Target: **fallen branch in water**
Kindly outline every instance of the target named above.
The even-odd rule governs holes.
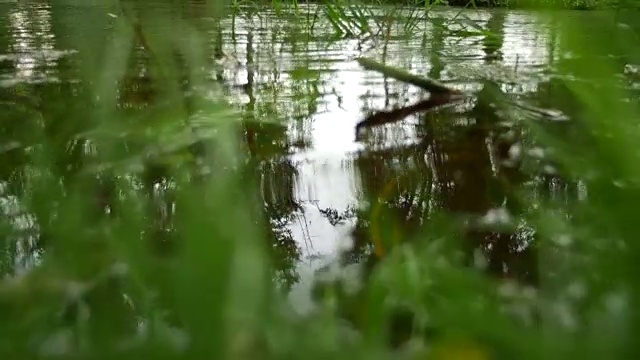
[[[429,99],[421,101],[413,105],[390,111],[384,111],[378,112],[358,123],[356,127],[356,138],[360,139],[360,132],[362,128],[384,124],[398,121],[411,114],[422,111],[426,111],[445,104],[464,99],[467,96],[458,90],[450,88],[432,79],[415,75],[404,70],[388,66],[365,57],[362,57],[357,60],[360,65],[366,69],[381,73],[386,76],[396,80],[417,86],[430,92],[431,93]]]
[[[493,92],[475,95],[450,88],[443,84],[433,79],[412,74],[405,70],[388,66],[366,57],[357,58],[358,63],[365,69],[378,72],[386,76],[402,82],[417,86],[431,93],[429,99],[410,106],[394,110],[387,112],[383,111],[375,114],[357,124],[357,134],[361,128],[366,127],[384,124],[397,121],[409,115],[417,112],[429,110],[438,106],[461,100],[470,97],[476,97],[480,103],[486,103],[494,102],[501,103],[498,107],[503,107],[509,105],[553,121],[566,121],[567,117],[559,111],[536,108],[521,101],[505,98],[499,88]],[[487,88],[485,83],[485,87],[480,93],[484,93]]]
[[[414,85],[433,93],[463,94],[459,90],[453,89],[435,80],[425,77],[418,76],[401,69],[388,66],[366,57],[362,57],[357,59],[358,62],[363,68],[381,73],[386,76],[402,82]]]
[[[448,104],[457,101],[463,100],[465,98],[457,94],[442,93],[438,94],[432,94],[429,99],[420,101],[412,105],[388,111],[379,111],[359,122],[356,126],[356,139],[361,140],[361,129],[381,125],[398,121],[410,115],[418,112],[427,111],[442,105]]]

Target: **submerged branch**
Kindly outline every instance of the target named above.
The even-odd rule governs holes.
[[[428,78],[415,75],[401,69],[388,66],[366,57],[360,57],[357,61],[363,68],[381,73],[384,75],[402,82],[414,85],[433,93],[463,94],[459,90],[453,89],[435,80]]]
[[[362,57],[357,60],[360,65],[366,69],[378,72],[384,75],[402,82],[414,85],[431,92],[429,99],[421,101],[412,105],[390,111],[383,111],[375,113],[357,124],[356,129],[356,138],[359,139],[363,128],[395,122],[400,120],[414,113],[426,111],[439,106],[464,99],[467,95],[458,90],[447,87],[447,86],[429,78],[417,76],[404,70],[388,66],[368,58]]]
[[[432,94],[429,99],[420,101],[412,105],[388,111],[379,111],[359,122],[356,126],[356,139],[360,140],[361,134],[361,130],[365,128],[399,121],[408,116],[415,113],[430,110],[436,107],[464,99],[465,98],[455,94],[442,93],[438,94]]]

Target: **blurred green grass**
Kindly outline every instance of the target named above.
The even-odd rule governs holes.
[[[111,26],[95,21],[92,34],[75,32],[81,18],[58,18],[68,35],[66,45],[79,51],[81,85],[69,111],[47,111],[47,107],[68,106],[67,93],[47,94],[38,113],[11,105],[3,120],[20,115],[29,131],[18,132],[31,151],[12,160],[23,163],[22,172],[10,175],[25,210],[37,217],[40,239],[25,251],[39,254],[39,265],[24,274],[10,274],[11,257],[1,260],[7,276],[0,284],[0,354],[7,359],[54,357],[115,358],[191,358],[248,359],[265,358],[370,359],[394,357],[452,359],[630,358],[637,354],[639,288],[637,279],[636,207],[640,204],[638,154],[635,150],[638,127],[637,94],[621,88],[616,80],[623,62],[639,64],[637,36],[632,27],[620,27],[613,14],[596,14],[588,24],[568,17],[561,20],[564,46],[583,56],[572,62],[563,81],[579,111],[588,145],[570,144],[534,122],[528,124],[542,143],[554,148],[554,159],[566,176],[585,179],[589,200],[571,207],[551,200],[534,203],[526,221],[535,226],[540,253],[540,283],[537,289],[489,278],[463,265],[457,256],[457,235],[446,215],[428,236],[433,240],[399,245],[374,267],[355,301],[338,288],[325,292],[319,311],[305,317],[295,317],[272,279],[274,267],[262,230],[266,220],[257,206],[258,196],[240,137],[240,117],[224,103],[223,95],[202,73],[208,60],[206,43],[194,24],[148,5],[108,9],[118,16]],[[148,65],[154,93],[153,100],[135,113],[138,128],[132,127],[131,114],[119,107],[118,79],[125,78],[134,36],[137,23],[154,53]],[[415,340],[402,352],[394,351],[389,343],[396,325]],[[10,224],[2,223],[4,248],[16,250]],[[170,33],[145,32],[145,27],[164,22],[175,24]],[[343,323],[339,314],[346,311],[360,330],[357,334]],[[206,8],[214,19],[222,15],[216,1]],[[186,99],[180,86],[187,82],[193,93]],[[398,318],[398,308],[411,314],[411,319]],[[48,114],[66,114],[59,118],[47,118]],[[567,211],[569,218],[556,215]]]

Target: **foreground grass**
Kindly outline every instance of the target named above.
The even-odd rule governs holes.
[[[457,234],[444,213],[438,233],[427,233],[432,241],[419,241],[394,249],[372,271],[354,307],[358,318],[358,332],[344,325],[335,302],[342,295],[339,287],[326,293],[319,310],[305,317],[294,316],[273,278],[273,265],[264,236],[265,218],[260,208],[249,156],[238,135],[243,130],[238,114],[225,105],[214,84],[206,83],[206,42],[191,24],[148,6],[138,20],[121,13],[111,26],[95,21],[92,35],[76,33],[88,20],[78,17],[58,19],[67,32],[68,46],[79,50],[81,84],[72,83],[42,94],[47,101],[36,107],[17,95],[2,105],[3,143],[19,142],[24,148],[4,151],[3,190],[17,195],[22,211],[3,216],[4,248],[10,250],[2,263],[7,276],[0,284],[0,354],[5,358],[71,357],[136,359],[145,356],[162,358],[275,359],[465,358],[478,359],[628,358],[638,353],[635,339],[640,333],[640,288],[636,278],[639,251],[636,234],[640,171],[636,155],[638,100],[615,80],[623,61],[637,64],[639,59],[633,30],[616,26],[605,14],[587,25],[563,18],[565,47],[582,55],[560,73],[573,102],[582,108],[577,119],[587,141],[574,143],[553,135],[536,123],[525,124],[535,131],[539,141],[553,149],[553,159],[565,176],[585,181],[589,200],[576,205],[523,199],[523,205],[532,209],[526,221],[535,227],[540,254],[540,283],[537,289],[487,278],[458,261]],[[152,32],[145,40],[153,52],[147,65],[154,83],[154,101],[133,112],[122,106],[117,79],[125,79],[132,50],[138,41],[135,22],[148,26],[158,21],[176,24],[171,34]],[[411,339],[403,353],[389,346],[400,308],[418,320],[408,332]],[[38,222],[25,233],[16,233],[12,219],[30,213]],[[12,266],[18,255],[30,255],[38,265],[21,274]],[[195,93],[183,98],[180,86],[187,79]],[[205,9],[214,17],[219,15],[213,7]],[[11,120],[26,119],[18,128]]]
[[[331,0],[327,1],[307,0],[273,0],[269,2],[276,6],[297,6],[301,4],[339,4],[388,5],[409,6],[430,8],[436,6],[473,7],[504,8],[516,9],[531,8],[548,9],[552,8],[559,9],[587,10],[606,9],[613,9],[623,6],[628,6],[637,7],[637,2],[633,1],[623,2],[612,0],[471,0],[390,0],[360,0],[356,1],[348,0]],[[248,5],[255,4],[257,2],[245,0],[233,0],[232,3],[237,6]],[[259,2],[268,3],[267,1],[257,1]]]

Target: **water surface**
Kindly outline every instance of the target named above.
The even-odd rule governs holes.
[[[293,297],[306,286],[305,277],[332,260],[341,249],[356,245],[355,258],[369,255],[375,236],[409,239],[430,223],[432,217],[442,211],[488,224],[511,223],[511,230],[504,232],[476,229],[465,231],[469,254],[483,254],[492,274],[536,282],[534,231],[519,221],[507,189],[517,186],[528,187],[541,197],[583,198],[587,191],[578,183],[566,183],[554,175],[552,168],[535,176],[520,171],[515,163],[525,156],[536,158],[542,150],[529,143],[514,118],[503,117],[485,106],[492,101],[488,90],[500,91],[515,99],[548,109],[558,105],[551,100],[562,93],[548,71],[563,57],[553,20],[534,13],[518,11],[463,10],[461,22],[458,9],[438,9],[409,32],[393,25],[389,33],[372,38],[338,35],[325,17],[319,15],[311,28],[308,21],[319,10],[311,6],[278,14],[271,8],[241,11],[224,17],[218,27],[212,19],[200,17],[200,3],[194,0],[180,9],[157,7],[156,11],[174,12],[198,21],[199,29],[210,39],[211,83],[224,87],[227,101],[242,112],[244,141],[255,163],[266,213],[272,226],[271,236],[284,277],[294,284]],[[39,1],[0,5],[0,110],[6,114],[2,120],[0,188],[2,211],[17,228],[34,227],[37,221],[20,212],[18,179],[28,171],[29,131],[37,124],[22,118],[28,114],[45,114],[54,125],[45,136],[54,137],[74,129],[66,129],[67,116],[82,117],[81,98],[75,97],[83,69],[72,38],[85,40],[97,51],[89,56],[109,56],[95,28],[110,28],[118,14],[112,9],[98,6],[56,5]],[[355,138],[355,124],[375,112],[409,105],[430,96],[421,90],[361,69],[354,59],[363,55],[434,78],[456,88],[477,93],[480,100],[411,115],[397,122],[369,129],[361,139]],[[133,108],[153,97],[143,70],[130,74],[123,96],[123,107]],[[2,266],[6,272],[21,271],[38,258],[19,252]],[[145,51],[137,46],[131,69],[144,69]],[[172,23],[155,23],[143,31],[172,32]],[[376,224],[396,223],[395,233],[376,234]],[[24,246],[36,249],[37,236],[31,235]],[[227,60],[221,68],[214,65],[224,55]],[[472,21],[480,30],[464,25]]]

